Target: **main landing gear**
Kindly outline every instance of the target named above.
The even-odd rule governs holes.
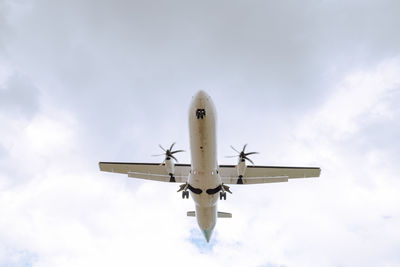
[[[220,195],[220,200],[224,199],[225,201],[226,199],[226,192],[224,191],[225,192],[220,192],[219,197]]]
[[[186,199],[184,198],[188,199],[189,197],[189,190],[187,189],[190,189],[190,185],[186,182],[185,184],[180,185],[180,187],[178,191],[177,192],[183,191],[182,192],[182,199]]]
[[[179,190],[176,192],[181,192],[182,190],[182,197],[183,199],[186,198],[188,199],[189,197],[189,189],[192,193],[200,195],[202,193],[202,189],[198,188],[196,188],[192,186],[187,182],[184,184],[180,185]]]

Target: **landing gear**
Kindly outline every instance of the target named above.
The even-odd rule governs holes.
[[[189,191],[182,191],[182,198],[185,199],[185,198],[188,199],[189,197]]]
[[[226,199],[226,192],[220,192],[220,200],[222,200],[222,197],[225,201]]]
[[[196,115],[197,119],[203,119],[206,114],[205,109],[197,109],[196,111]]]
[[[176,182],[174,175],[171,173],[169,173],[170,177],[169,183],[170,182]]]

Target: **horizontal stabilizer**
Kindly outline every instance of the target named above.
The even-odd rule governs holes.
[[[232,218],[232,214],[231,213],[223,212],[218,212],[217,217],[220,218]],[[196,217],[195,211],[188,211],[187,214],[188,217]]]
[[[188,217],[195,217],[195,211],[188,211],[187,214]]]
[[[232,218],[232,214],[231,213],[223,212],[218,212],[218,218]]]

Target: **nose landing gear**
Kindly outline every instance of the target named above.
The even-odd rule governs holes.
[[[205,109],[197,109],[196,111],[196,115],[197,119],[203,119],[206,114]]]

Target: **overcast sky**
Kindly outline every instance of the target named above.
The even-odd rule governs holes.
[[[0,0],[0,266],[231,266],[400,266],[400,104],[400,2],[396,0],[355,1],[308,0],[304,1],[230,1],[40,0]],[[219,211],[233,212],[233,219],[219,219],[210,244],[206,244],[194,218],[186,218],[186,211],[195,209],[192,200],[182,200],[177,185],[129,179],[125,176],[99,172],[98,161],[158,162],[163,159],[150,156],[159,153],[158,143],[167,146],[176,140],[178,149],[189,150],[188,111],[191,98],[201,88],[212,97],[218,112],[218,158],[220,163],[234,164],[236,160],[223,157],[233,153],[229,146],[241,147],[248,142],[248,150],[261,152],[251,158],[259,165],[318,166],[322,168],[321,178],[292,181],[288,183],[244,186],[232,186],[233,194],[219,204]],[[181,162],[190,163],[190,153],[181,153],[178,158]]]

